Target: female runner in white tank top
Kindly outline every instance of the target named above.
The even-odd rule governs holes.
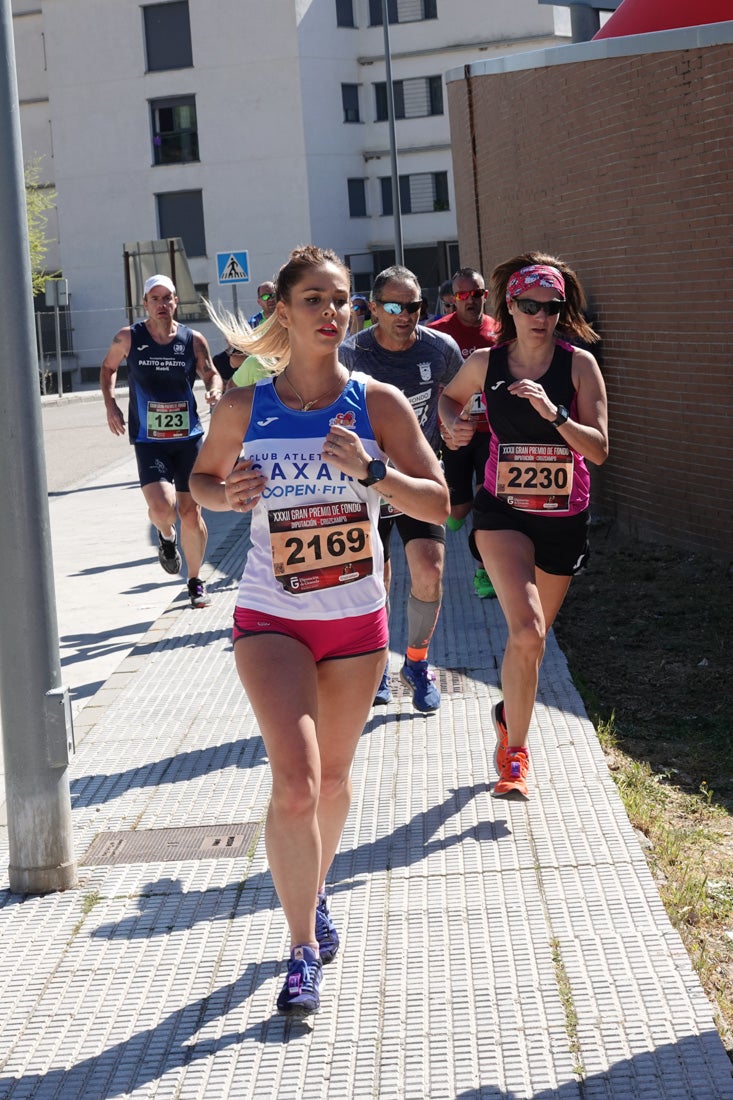
[[[325,882],[350,805],[352,760],[383,670],[388,639],[381,543],[376,528],[381,497],[407,514],[431,523],[443,523],[449,511],[448,491],[438,463],[407,400],[395,388],[349,372],[337,356],[350,321],[350,274],[336,254],[309,246],[295,250],[276,278],[277,311],[271,320],[251,335],[226,316],[216,318],[228,342],[240,351],[276,359],[274,377],[227,393],[217,408],[191,478],[192,494],[205,508],[252,513],[251,544],[235,609],[234,648],[238,672],[259,724],[272,771],[272,795],[266,823],[266,845],[271,874],[292,935],[287,978],[277,1002],[280,1013],[302,1017],[318,1010],[322,962],[330,961],[338,947],[338,936],[325,900]]]

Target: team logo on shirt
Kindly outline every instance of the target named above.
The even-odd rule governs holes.
[[[423,362],[418,364],[418,368],[422,382],[429,382],[432,378],[432,373],[431,364],[428,362]]]
[[[175,343],[173,346],[173,350],[175,354],[182,354],[185,349],[185,345],[181,343]]]
[[[336,414],[336,416],[329,421],[329,426],[338,425],[346,429],[354,429],[356,420],[354,412],[349,411],[347,412],[340,412]]]

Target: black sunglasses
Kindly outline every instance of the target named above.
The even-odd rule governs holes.
[[[525,314],[534,316],[544,309],[548,316],[558,315],[565,303],[563,300],[551,300],[547,302],[541,302],[530,298],[525,299],[515,298],[513,300],[521,312]]]
[[[382,305],[386,312],[392,315],[398,316],[404,311],[410,314],[418,312],[422,307],[422,301],[402,303],[392,301],[376,300],[378,304]]]

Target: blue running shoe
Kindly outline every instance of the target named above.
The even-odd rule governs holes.
[[[297,1018],[302,1018],[317,1013],[320,1007],[320,998],[319,993],[322,977],[322,962],[308,945],[297,945],[291,951],[285,983],[277,999],[277,1009],[279,1014]]]
[[[387,705],[392,699],[392,693],[390,685],[389,669],[387,665],[383,674],[381,681],[374,698],[374,705]]]
[[[441,698],[440,693],[435,685],[435,674],[429,669],[427,660],[415,662],[411,661],[406,658],[400,673],[401,679],[413,691],[413,704],[416,709],[422,712],[427,713],[437,710],[440,706]]]
[[[339,936],[330,914],[327,898],[323,895],[319,897],[316,913],[315,926],[316,938],[318,942],[321,962],[324,966],[333,960],[339,948]]]

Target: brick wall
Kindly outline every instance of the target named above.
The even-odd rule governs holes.
[[[461,262],[479,267],[488,276],[496,264],[526,249],[539,248],[562,256],[579,274],[603,339],[602,363],[609,394],[611,457],[595,478],[595,511],[615,516],[623,528],[640,537],[683,546],[727,558],[733,554],[733,46],[728,44],[471,76],[448,84]]]

